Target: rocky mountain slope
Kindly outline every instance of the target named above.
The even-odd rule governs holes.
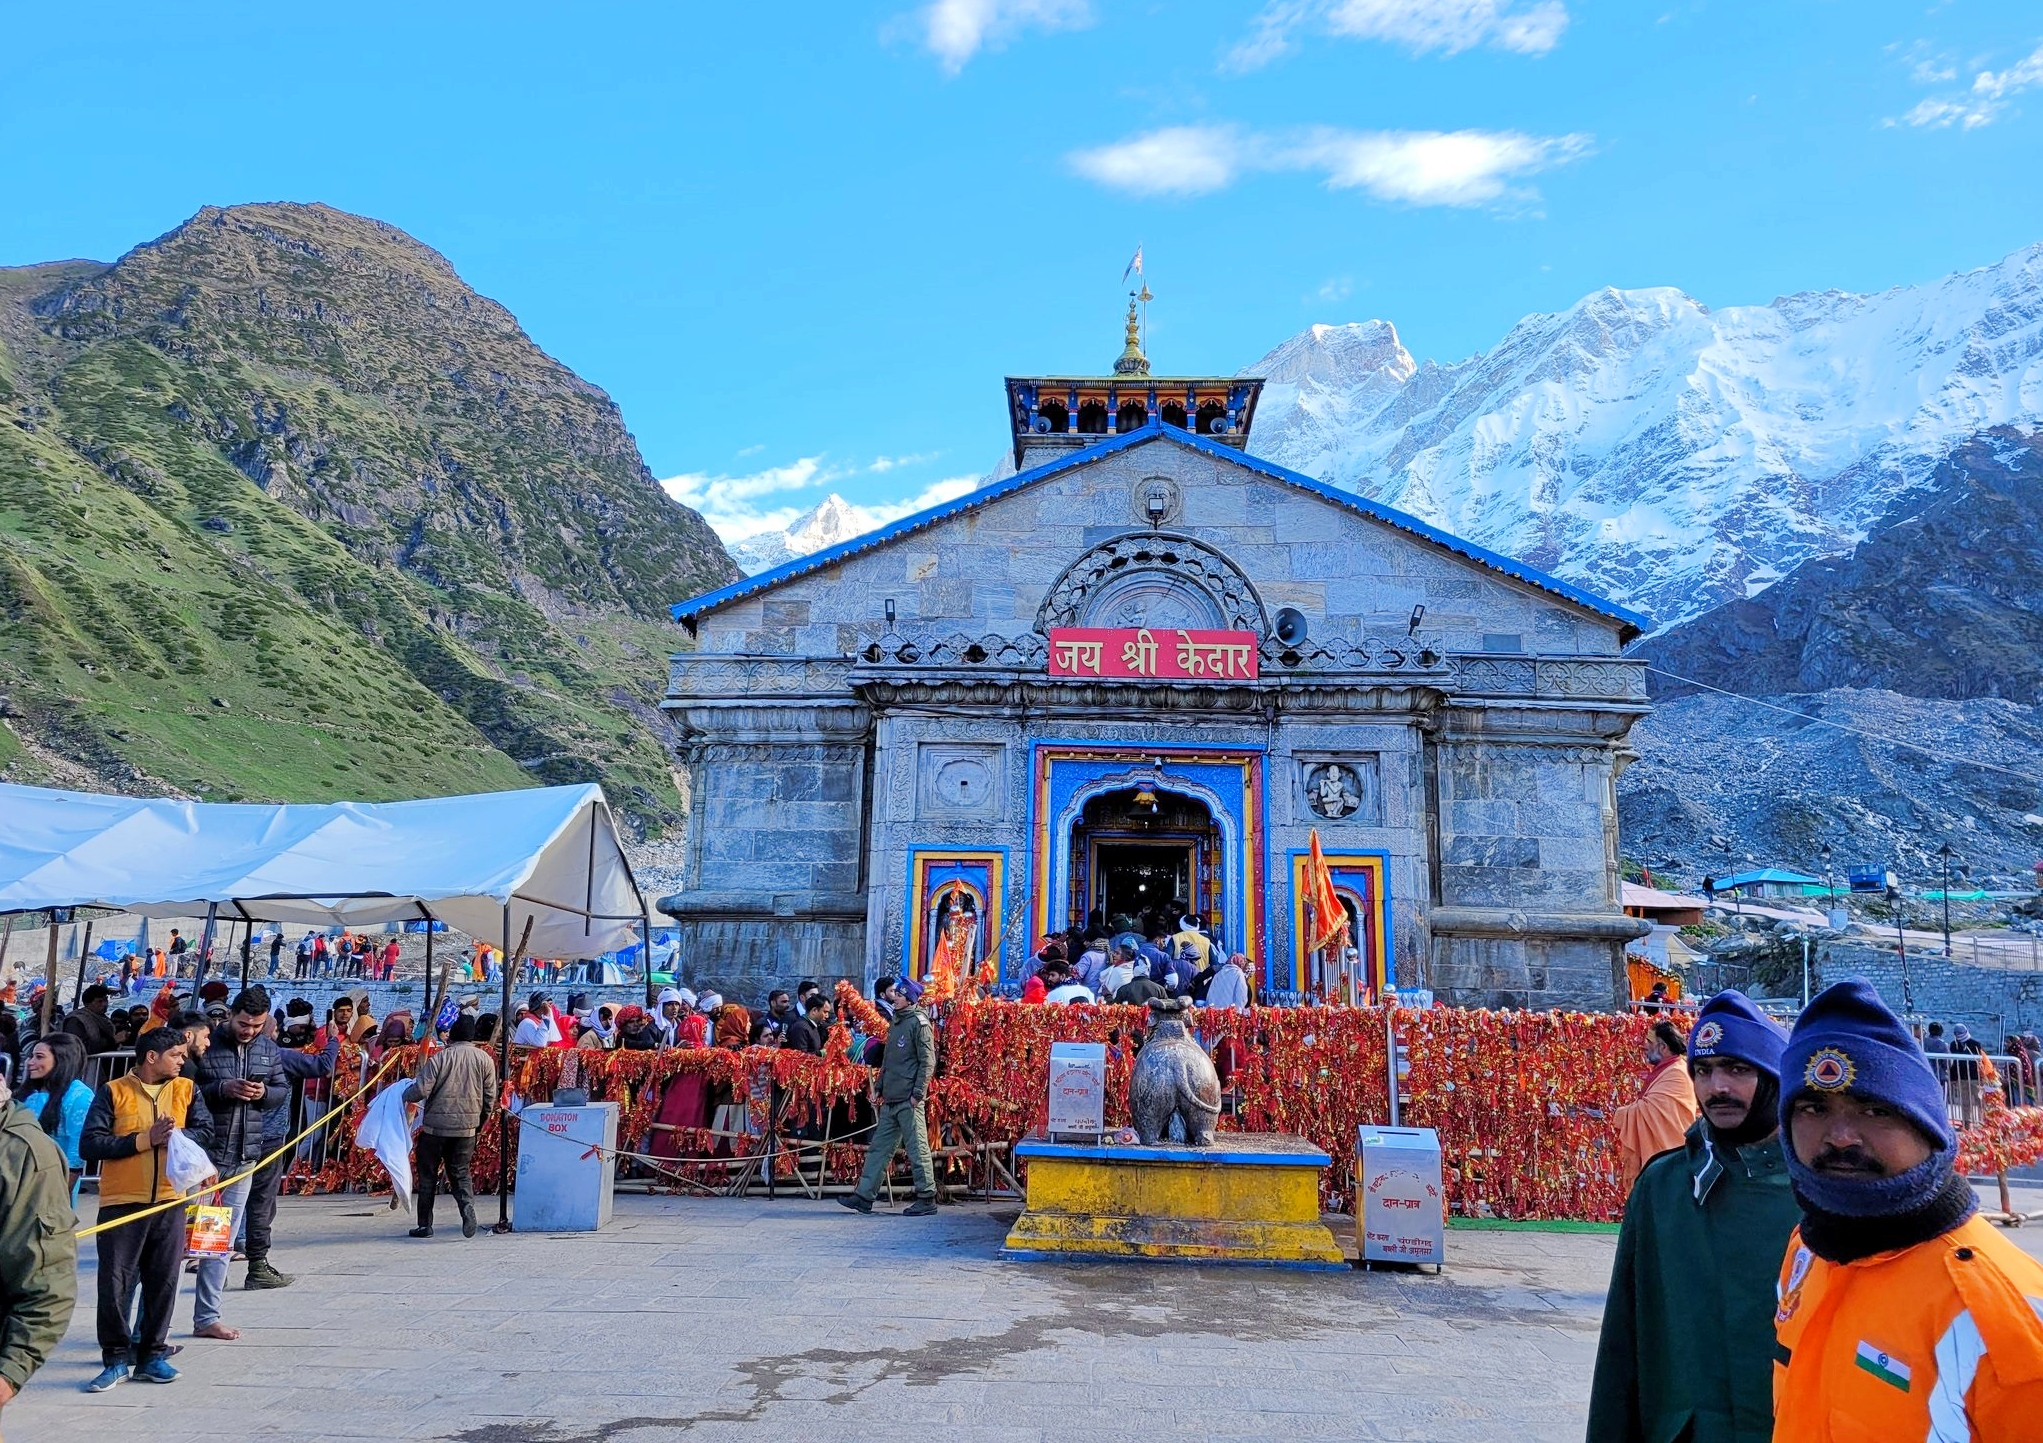
[[[707,525],[660,493],[609,398],[536,348],[506,311],[466,287],[443,257],[392,227],[323,207],[279,204],[210,209],[111,265],[75,261],[0,272],[0,710],[0,765],[9,778],[229,797],[370,797],[592,779],[655,830],[679,815],[657,704],[666,653],[680,643],[662,608],[738,574]]]
[[[1753,859],[1812,868],[1825,841],[1838,861],[1885,862],[1922,881],[1938,871],[1930,857],[1947,841],[1976,873],[2022,883],[2043,846],[2043,547],[2043,432],[2001,427],[1960,442],[1934,471],[1929,488],[1898,504],[1849,556],[1812,559],[1755,597],[1728,602],[1633,648],[1653,665],[1657,710],[1633,732],[1641,758],[1619,778],[1624,847],[1662,871],[1684,859],[1689,877]],[[1760,698],[1766,706],[1707,690]]]
[[[1387,322],[1309,328],[1247,370],[1269,377],[1251,446],[1275,462],[1363,491],[1465,537],[1555,572],[1672,625],[1757,591],[1811,557],[1846,553],[1899,501],[1922,488],[1953,445],[1993,425],[2043,420],[2043,246],[2030,247],[1986,268],[1869,296],[1827,290],[1714,310],[1675,289],[1600,290],[1559,314],[1527,316],[1493,350],[1454,364],[1415,363]]]
[[[1934,471],[1928,489],[1901,502],[1850,555],[1806,561],[1785,579],[1748,599],[1732,601],[1633,648],[1669,675],[1654,677],[1655,694],[1671,697],[1697,689],[1687,681],[1768,695],[1845,687],[1882,689],[1912,696],[1957,699],[1997,697],[2029,704],[2043,702],[2043,433],[2003,427],[1962,441]]]

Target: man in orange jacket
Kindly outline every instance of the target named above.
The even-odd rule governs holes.
[[[1868,983],[1854,978],[1827,989],[1801,1014],[1782,1059],[1782,1117],[1787,1163],[1803,1216],[1783,1262],[1776,1315],[1775,1438],[1801,1443],[2016,1443],[2043,1437],[2043,1268],[1979,1218],[1971,1185],[1953,1170],[1957,1148],[1940,1084],[1921,1050]]]

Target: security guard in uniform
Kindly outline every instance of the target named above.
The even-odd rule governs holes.
[[[1703,1115],[1686,1134],[1685,1146],[1649,1161],[1628,1198],[1605,1308],[1590,1403],[1586,1443],[1649,1443],[1678,1438],[1690,1443],[1767,1443],[1772,1436],[1772,1319],[1780,1257],[1799,1216],[1784,1165],[1779,1129],[1779,1061],[1789,1034],[1737,990],[1725,990],[1703,1004],[1687,1040],[1687,1066]]]
[[[1782,1059],[1782,1122],[1787,1164],[1803,1217],[1783,1260],[1776,1314],[1775,1439],[1809,1443],[2027,1443],[2043,1438],[2043,1268],[1978,1216],[1971,1184],[1954,1170],[1957,1146],[1940,1085],[1922,1051],[1868,983],[1854,978],[1827,989],[1801,1014]]]

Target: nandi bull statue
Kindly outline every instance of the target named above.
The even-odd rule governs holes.
[[[1171,1141],[1174,1129],[1192,1147],[1212,1146],[1220,1104],[1220,1084],[1211,1059],[1187,1030],[1185,1016],[1192,1004],[1185,998],[1151,1000],[1152,1025],[1134,1066],[1128,1091],[1135,1129],[1142,1144],[1151,1145]]]

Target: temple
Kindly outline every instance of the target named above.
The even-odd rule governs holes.
[[[1614,787],[1631,725],[1647,710],[1643,665],[1620,655],[1641,619],[1572,585],[1247,452],[1260,380],[1152,377],[1131,306],[1126,346],[1107,376],[1007,379],[1016,474],[870,533],[674,606],[699,647],[674,657],[665,705],[680,723],[689,815],[682,889],[659,904],[680,922],[687,980],[754,993],[763,981],[924,973],[945,938],[1013,978],[1041,936],[1077,925],[1152,929],[1194,912],[1225,948],[1249,955],[1267,999],[1359,996],[1391,983],[1469,1005],[1615,1007],[1626,994],[1622,944],[1644,928],[1620,907]],[[1354,947],[1307,954],[1304,871],[1313,832],[1325,852]]]

